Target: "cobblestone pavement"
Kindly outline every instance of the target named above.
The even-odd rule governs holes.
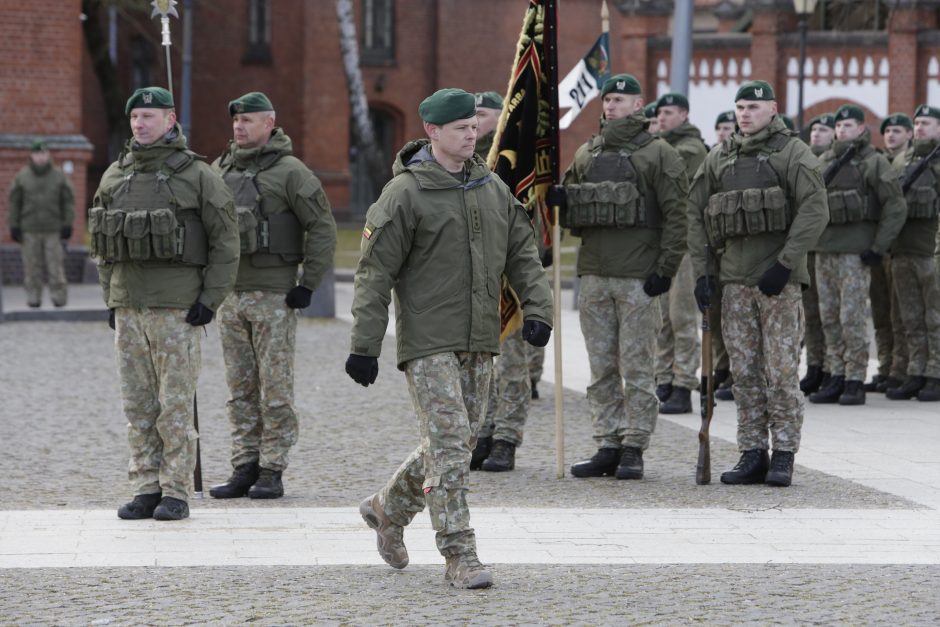
[[[5,598],[1,603],[4,624],[47,625],[235,624],[284,625],[316,624],[581,625],[667,624],[760,625],[776,624],[935,625],[940,619],[936,590],[940,580],[940,567],[753,565],[630,566],[495,566],[493,572],[498,585],[485,591],[458,591],[442,585],[443,567],[425,566],[394,571],[386,567],[109,569],[47,569],[0,571],[0,582]]]

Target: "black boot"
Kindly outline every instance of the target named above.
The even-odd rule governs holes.
[[[664,402],[668,399],[672,392],[673,388],[672,383],[658,384],[655,389],[655,394],[657,398],[660,402]]]
[[[185,501],[171,497],[164,497],[153,511],[153,516],[154,520],[169,521],[181,520],[189,517],[189,510],[188,505]]]
[[[845,390],[840,396],[838,400],[838,404],[843,405],[864,405],[866,401],[866,393],[863,382],[859,380],[850,380],[845,383]]]
[[[531,400],[535,400],[539,399],[539,393],[537,388],[537,384],[538,382],[532,379],[531,384]]]
[[[477,443],[472,453],[470,465],[470,470],[480,470],[484,461],[490,454],[493,444],[493,437],[484,437],[482,438],[478,438]]]
[[[643,468],[642,449],[635,447],[624,447],[615,475],[617,479],[643,479]]]
[[[931,402],[940,401],[940,379],[933,377],[927,377],[925,380],[925,384],[917,394],[917,400],[924,402]]]
[[[734,396],[732,387],[733,383],[729,378],[721,384],[715,391],[714,394],[716,399],[726,401],[734,401]]]
[[[282,471],[276,471],[264,468],[261,468],[259,477],[253,486],[249,489],[248,494],[249,498],[256,499],[273,499],[280,498],[284,493],[281,477],[282,477]]]
[[[227,482],[211,487],[209,492],[211,497],[220,499],[237,498],[245,496],[251,487],[257,480],[260,472],[259,467],[257,462],[249,462],[235,467],[232,474]]]
[[[739,461],[732,470],[722,473],[720,479],[722,483],[734,485],[763,483],[769,468],[769,457],[766,449],[751,449],[743,452]]]
[[[683,414],[692,412],[692,407],[690,393],[690,389],[680,386],[674,386],[670,395],[667,400],[660,405],[659,409],[659,413],[666,414]]]
[[[840,374],[835,376],[831,376],[827,384],[818,391],[809,395],[809,401],[815,404],[831,404],[838,403],[840,397],[845,390],[845,377]]]
[[[135,495],[131,501],[121,506],[118,511],[119,518],[127,520],[147,519],[153,517],[154,510],[160,502],[163,494],[159,493]]]
[[[786,487],[791,485],[794,463],[794,453],[789,451],[780,451],[774,450],[770,462],[770,468],[766,475],[765,483],[769,485],[781,487]]]
[[[888,376],[884,381],[878,383],[876,387],[876,392],[884,394],[889,389],[900,387],[903,383],[903,381],[895,377]]]
[[[504,440],[497,439],[493,441],[492,450],[490,454],[482,464],[482,471],[499,472],[510,471],[514,469],[516,445]]]
[[[885,393],[887,398],[893,400],[908,400],[914,398],[926,384],[926,377],[918,376],[909,376],[902,385],[896,388],[889,388]]]
[[[887,380],[886,376],[879,374],[877,374],[872,377],[872,380],[864,384],[863,388],[865,392],[878,392],[878,386],[883,382]]]
[[[818,391],[823,381],[823,372],[820,366],[809,365],[806,374],[800,381],[800,390],[807,396],[814,392]]]
[[[617,468],[620,460],[621,453],[621,449],[617,448],[601,448],[590,459],[579,462],[571,466],[570,470],[572,475],[579,478],[609,476],[615,474]]]

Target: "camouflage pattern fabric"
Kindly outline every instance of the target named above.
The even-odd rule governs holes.
[[[906,336],[894,279],[895,265],[892,258],[887,265],[890,287],[890,311],[892,330],[892,349],[889,376],[902,381],[906,376],[909,358],[908,354]]]
[[[825,342],[819,310],[819,297],[817,288],[816,263],[816,253],[810,252],[807,256],[807,263],[810,279],[810,286],[802,292],[802,301],[805,317],[805,330],[804,341],[807,357],[807,365],[823,367],[825,358]]]
[[[288,465],[289,450],[297,442],[298,422],[293,406],[294,364],[297,313],[286,305],[284,292],[262,291],[240,291],[229,294],[218,311],[219,330],[230,396],[227,406],[232,436],[231,462],[233,467],[257,461],[261,467],[282,472]]]
[[[906,373],[911,376],[940,377],[940,286],[935,258],[909,255],[896,255],[892,262],[897,297],[906,340],[909,361]]]
[[[395,524],[405,526],[427,505],[436,535],[437,547],[443,556],[464,554],[476,551],[475,533],[471,527],[466,495],[469,487],[469,463],[486,407],[493,367],[491,353],[447,352],[414,359],[405,363],[405,373],[418,420],[421,440],[417,449],[406,459],[379,493],[379,506]]]
[[[591,383],[587,389],[587,398],[591,409],[595,440],[599,448],[637,447],[645,450],[656,425],[658,402],[654,392],[654,364],[655,338],[661,321],[658,298],[651,299],[643,290],[643,280],[587,275],[581,277],[579,295],[579,317],[590,363]]]
[[[890,273],[890,258],[887,254],[883,256],[881,264],[870,267],[871,280],[869,290],[869,296],[875,335],[875,342],[879,364],[878,369],[878,374],[885,377],[891,374],[892,358],[894,347],[894,331],[891,318],[891,294],[893,290],[893,285]]]
[[[490,382],[489,387],[488,397],[484,419],[478,432],[478,439],[492,437],[495,430],[495,417],[499,404],[498,366],[500,357],[497,356],[494,360],[494,365]]]
[[[661,323],[657,337],[656,367],[655,380],[657,384],[671,383],[689,389],[698,389],[699,385],[697,374],[701,360],[701,343],[698,331],[699,327],[698,311],[694,298],[694,280],[690,256],[684,255],[669,291],[660,296]]]
[[[721,312],[722,303],[721,288],[711,295],[711,303],[709,321],[709,328],[712,336],[713,370],[730,370],[730,360],[724,340],[723,334]]]
[[[193,419],[193,399],[199,374],[201,353],[199,329],[185,322],[187,310],[168,308],[122,308],[115,310],[115,345],[124,411],[128,421],[128,440],[130,452],[128,475],[134,495],[162,492],[163,495],[187,501],[192,493],[193,472],[195,467],[197,435]]]
[[[870,282],[870,273],[857,254],[826,253],[816,252],[816,274],[820,317],[825,340],[826,353],[824,370],[835,376],[845,376],[847,381],[864,381],[867,373],[869,346],[867,322],[867,300]]]
[[[537,347],[525,342],[525,347],[527,359],[527,364],[529,376],[532,383],[536,383],[540,382],[543,373],[545,354],[545,347]]]
[[[756,286],[729,284],[724,287],[722,312],[726,343],[730,357],[734,385],[732,389],[737,407],[738,423],[737,442],[740,451],[769,448],[769,432],[774,450],[798,452],[803,415],[803,396],[799,389],[800,338],[802,334],[802,315],[800,286],[790,282],[779,296],[765,297]]]
[[[491,386],[485,420],[480,430],[479,437],[491,437],[513,443],[517,446],[522,445],[524,427],[528,415],[531,399],[531,374],[528,369],[529,344],[523,340],[520,326],[501,343],[501,352],[495,363],[493,380]],[[492,389],[495,382],[496,390]],[[495,402],[495,407],[489,404]]]
[[[64,267],[65,255],[62,241],[58,232],[54,233],[36,232],[24,232],[21,251],[24,271],[24,285],[27,296],[27,302],[32,305],[41,304],[44,279],[44,270],[47,274],[50,292],[53,303],[57,306],[64,306],[67,302],[67,286]]]

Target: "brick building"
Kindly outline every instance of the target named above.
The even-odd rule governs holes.
[[[322,179],[339,218],[358,222],[371,197],[362,182],[364,168],[351,149],[348,95],[341,59],[334,0],[178,0],[181,14],[190,3],[193,28],[191,146],[211,158],[219,154],[231,136],[226,102],[252,89],[267,92],[278,110],[278,122],[294,140],[295,151]],[[364,83],[380,142],[390,157],[405,141],[423,135],[415,110],[423,97],[437,88],[456,85],[472,91],[505,89],[527,0],[354,0]],[[0,178],[7,187],[15,169],[25,162],[28,142],[36,133],[49,139],[58,163],[71,162],[78,203],[87,202],[110,159],[104,97],[82,33],[80,0],[0,0],[0,26],[5,54],[0,57],[0,99],[5,114],[0,140]],[[940,103],[940,33],[937,29],[940,0],[821,0],[809,24],[804,102],[808,117],[849,100],[865,106],[874,128],[891,111],[910,111],[920,102]],[[765,78],[775,85],[781,109],[796,115],[798,37],[792,0],[697,0],[690,81],[691,118],[710,139],[716,113],[729,108],[737,85],[746,78]],[[611,69],[636,74],[650,97],[668,91],[672,2],[665,0],[610,0]],[[148,0],[136,0],[138,6],[93,16],[111,36],[111,53],[121,95],[144,84],[166,84],[158,21],[149,19]],[[600,34],[600,0],[562,0],[559,11],[559,74],[573,67]],[[596,99],[562,135],[562,165],[567,165],[578,145],[596,129],[600,106]],[[174,19],[172,56],[179,105],[181,88],[182,22]],[[8,242],[5,192],[0,199],[0,242]],[[81,242],[85,214],[79,205],[75,241]]]

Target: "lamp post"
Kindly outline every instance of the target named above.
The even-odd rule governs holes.
[[[809,16],[814,12],[818,0],[793,0],[794,9],[799,19],[798,25],[800,37],[799,38],[799,60],[798,83],[798,114],[797,127],[799,132],[802,133],[804,124],[804,91],[806,47],[808,20]]]

